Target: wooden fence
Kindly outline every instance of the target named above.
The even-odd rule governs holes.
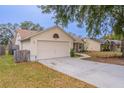
[[[121,48],[122,56],[124,56],[124,40],[122,40],[121,44]]]
[[[25,62],[29,62],[30,60],[30,51],[28,50],[16,50],[18,51],[14,51],[14,58],[16,63]]]
[[[5,55],[5,49],[6,51],[5,46],[1,45],[0,45],[0,55]]]

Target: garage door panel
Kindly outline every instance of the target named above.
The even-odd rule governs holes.
[[[52,58],[61,57],[70,56],[69,49],[70,51],[69,46],[69,42],[60,42],[46,41],[38,41],[38,46],[37,51],[38,55],[38,59],[45,59]]]

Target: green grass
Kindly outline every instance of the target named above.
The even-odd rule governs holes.
[[[14,64],[14,61],[12,56],[10,55],[3,55],[5,56],[1,56],[0,59],[0,65],[1,65],[4,64],[2,65],[9,64],[7,65]]]
[[[87,83],[73,78],[59,72],[53,70],[43,65],[36,62],[22,63],[17,63],[19,64],[14,63],[13,57],[9,55],[5,55],[0,57],[0,87],[19,88],[32,87],[36,88],[38,87],[42,88],[47,87],[53,88],[60,87],[94,87],[93,85],[87,84]]]

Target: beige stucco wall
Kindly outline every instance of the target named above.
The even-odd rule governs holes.
[[[19,33],[17,33],[16,36],[15,45],[18,45],[20,50],[21,50],[21,40],[20,42],[21,38],[21,37]]]
[[[85,45],[85,49],[88,51],[100,51],[100,43],[94,40],[90,39],[85,39],[86,44]]]
[[[31,55],[37,55],[37,47],[38,43],[37,45],[38,40],[40,40],[43,41],[41,40],[48,41],[65,41],[69,42],[69,45],[70,49],[73,48],[73,39],[71,38],[62,31],[60,29],[56,28],[52,29],[51,29],[47,31],[42,33],[42,34],[37,35],[31,38]],[[59,38],[57,39],[53,38],[53,34],[55,34],[56,32],[59,36]]]
[[[30,39],[28,40],[24,40],[26,41],[21,42],[21,49],[24,50],[31,50],[31,48]]]

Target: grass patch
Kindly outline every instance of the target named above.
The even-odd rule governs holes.
[[[3,55],[5,56],[0,56],[0,65],[4,65],[7,64],[5,65],[9,64],[7,65],[14,64],[14,61],[12,55]]]
[[[53,70],[43,65],[36,62],[26,63],[17,63],[19,64],[14,63],[13,58],[13,57],[9,55],[5,55],[0,57],[0,87],[18,88],[27,88],[25,87],[32,88],[36,88],[41,87],[39,88],[44,88],[48,87],[53,88],[60,87],[58,88],[65,87],[96,87],[94,86],[73,78],[59,72]]]

